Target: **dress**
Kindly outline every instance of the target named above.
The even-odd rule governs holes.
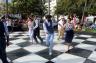
[[[65,23],[61,20],[58,22],[58,38],[59,40],[61,36],[62,39],[64,35],[64,28],[63,28]]]
[[[74,36],[74,32],[73,28],[74,30],[74,25],[71,23],[67,23],[65,26],[65,42],[70,43],[71,43]]]
[[[31,41],[33,38],[33,22],[29,21],[28,22],[28,30],[29,28],[28,34],[30,38]]]

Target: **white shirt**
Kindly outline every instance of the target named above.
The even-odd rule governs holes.
[[[7,25],[7,26],[11,26],[11,21],[6,21]]]
[[[40,20],[38,18],[37,20],[36,18],[35,23],[36,24],[33,29],[37,29],[35,28],[39,27]]]
[[[64,25],[63,23],[65,23],[61,20],[58,22],[58,30],[61,29]],[[62,25],[60,26],[60,25]],[[61,27],[62,26],[62,27]]]

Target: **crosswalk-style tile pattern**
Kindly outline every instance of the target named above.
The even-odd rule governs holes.
[[[43,31],[41,29],[41,37],[44,39],[44,43],[42,44],[37,44],[34,42],[33,44],[30,40],[28,34],[28,32],[14,32],[10,34],[10,43],[11,45],[6,48],[8,49],[6,49],[9,61],[12,61],[14,63],[96,63],[96,34],[91,34],[87,33],[89,34],[85,33],[87,34],[81,33],[76,33],[74,38],[72,44],[74,47],[70,47],[70,49],[71,50],[67,51],[66,43],[65,45],[64,40],[60,39],[60,40],[57,39],[58,35],[57,37],[58,34],[55,31],[54,45],[53,49],[53,53],[50,57],[48,54],[48,46],[45,45],[45,35]],[[0,63],[2,63],[1,61],[0,59]]]

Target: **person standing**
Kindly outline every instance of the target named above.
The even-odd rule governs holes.
[[[43,42],[43,40],[40,36],[40,30],[39,23],[40,25],[40,20],[38,16],[35,16],[34,22],[33,26],[34,25],[33,29],[34,33],[33,32],[33,37],[36,43],[39,43],[37,39],[37,36],[41,42],[42,44]]]
[[[3,63],[9,63],[7,60],[6,49],[6,45],[9,46],[9,35],[8,31],[5,20],[1,21],[3,20],[0,20],[0,59],[1,59]]]
[[[7,28],[8,26],[8,31],[11,32],[12,30],[12,24],[11,19],[6,18]]]
[[[68,51],[70,47],[74,36],[74,28],[75,28],[73,23],[71,22],[71,18],[68,18],[68,22],[64,25],[65,33],[65,41],[68,47]]]
[[[53,16],[50,15],[46,15],[46,19],[43,24],[43,26],[46,36],[46,45],[50,46],[49,47],[49,55],[52,55],[53,42],[54,36],[54,28],[51,18]]]
[[[28,18],[27,20],[28,24],[28,28],[29,32],[28,30],[29,34],[29,36],[32,43],[33,41],[33,19],[29,17]]]
[[[64,18],[65,17],[61,17],[60,21],[58,23],[58,40],[61,38],[59,37],[63,38],[64,36],[64,25],[66,22]]]

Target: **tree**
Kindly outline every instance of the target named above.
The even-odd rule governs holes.
[[[45,11],[46,9],[43,3],[42,4],[42,0],[13,0],[11,4],[10,2],[11,6],[10,4],[10,9],[11,13],[18,13],[26,16],[32,14],[30,13],[34,14],[41,15],[41,16],[45,14]]]
[[[58,14],[66,14],[70,13],[68,14],[72,13],[76,13],[78,15],[82,15],[84,13],[82,12],[87,13],[92,13],[90,14],[95,13],[96,15],[96,10],[95,12],[96,8],[96,0],[58,0],[56,9],[55,13]],[[86,5],[85,6],[85,4],[86,4]]]

